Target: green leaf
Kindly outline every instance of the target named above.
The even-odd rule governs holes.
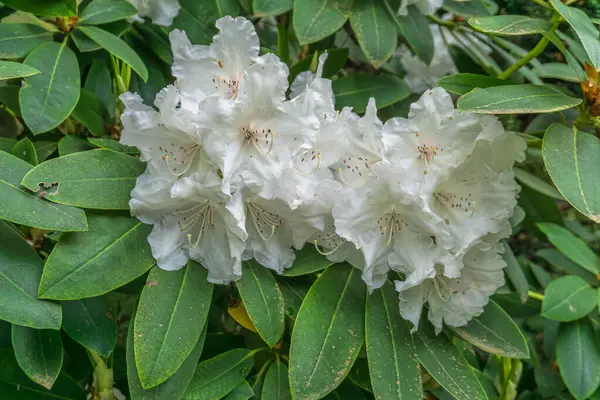
[[[244,262],[244,271],[241,279],[236,282],[237,287],[244,304],[246,310],[254,326],[261,337],[270,347],[274,347],[278,342],[283,333],[284,325],[284,299],[281,291],[275,279],[269,269],[266,268],[254,261]]]
[[[82,87],[79,100],[75,108],[72,113],[72,116],[86,127],[91,134],[95,136],[101,136],[107,132],[107,126],[110,121],[108,114],[108,112],[98,97],[92,92]]]
[[[38,162],[36,150],[32,142],[26,136],[15,144],[11,150],[11,154],[34,166],[38,164]],[[34,191],[37,187],[33,189]]]
[[[91,143],[79,136],[73,135],[65,135],[58,143],[58,152],[61,157],[70,154],[94,149],[95,147],[90,144]]]
[[[233,390],[236,386],[242,382],[252,368],[253,352],[247,349],[233,349],[200,363],[197,368],[194,376],[183,398],[185,400],[220,399]]]
[[[112,78],[105,59],[99,58],[94,60],[86,78],[85,85],[85,89],[93,92],[100,101],[101,101],[111,118],[113,117],[116,109],[116,96],[112,90]]]
[[[349,17],[351,26],[356,36],[359,45],[364,54],[376,70],[384,65],[392,55],[397,46],[397,36],[396,27],[394,21],[385,7],[382,0],[354,0],[352,10]]]
[[[303,301],[310,288],[310,284],[289,279],[282,279],[278,281],[281,290],[284,297],[285,311],[286,316],[294,321],[295,321]]]
[[[537,250],[536,256],[541,258],[550,264],[557,270],[582,277],[587,283],[595,286],[598,282],[596,275],[582,268],[558,251],[552,248]]]
[[[411,92],[401,79],[395,76],[386,74],[375,75],[364,73],[358,73],[345,76],[332,82],[333,90],[335,95],[337,108],[342,108],[346,106],[352,106],[355,112],[361,113],[365,111],[370,97],[375,97],[377,108],[382,108],[395,103],[409,96]]]
[[[477,378],[473,373],[467,362],[454,345],[444,334],[437,335],[433,332],[433,328],[427,323],[421,323],[419,327],[418,336],[415,336],[415,342],[417,357],[423,366],[436,381],[458,400],[474,400],[479,399],[486,400],[487,397],[480,383]]]
[[[561,324],[557,338],[556,349],[556,355],[557,361],[561,375],[570,392],[577,399],[583,399],[587,398],[594,393],[600,384],[600,351],[594,331],[591,322],[587,319],[583,319],[565,324]]]
[[[145,170],[145,165],[138,158],[103,148],[89,151],[79,152],[46,161],[27,173],[20,184],[34,191],[41,183],[45,187],[53,187],[54,191],[49,191],[45,198],[56,203],[84,208],[110,210],[129,210],[130,191],[134,188],[137,177]]]
[[[498,6],[490,0],[473,0],[467,1],[445,0],[442,7],[448,11],[465,17],[488,16],[495,14],[497,10]]]
[[[393,15],[397,22],[397,27],[400,34],[406,41],[414,54],[427,64],[432,61],[434,50],[434,40],[429,25],[429,20],[414,6],[412,5],[407,8],[408,14],[405,16],[397,16]]]
[[[547,113],[559,111],[571,108],[580,104],[582,100],[571,97],[564,94],[555,88],[548,86],[529,85],[513,85],[499,86],[488,88],[476,88],[460,98],[457,105],[459,110],[487,114],[516,114],[539,113]]]
[[[58,142],[51,140],[35,140],[33,143],[37,156],[39,162],[43,162],[57,150]]]
[[[143,39],[147,45],[156,56],[170,66],[173,64],[173,56],[170,41],[167,33],[162,28],[147,21],[146,23],[137,25],[136,27],[142,35]],[[150,75],[152,72],[150,69],[149,71]]]
[[[84,212],[76,208],[53,204],[21,188],[20,183],[23,178],[32,168],[30,164],[6,152],[0,152],[0,205],[0,218],[16,223],[47,230],[68,231],[82,231],[87,230],[87,224]]]
[[[105,296],[69,301],[62,301],[63,315],[63,323],[62,327],[69,336],[86,348],[100,354],[105,357],[109,357],[116,345],[117,333],[117,328],[115,322],[115,313],[110,310],[107,296]]]
[[[298,40],[301,45],[313,43],[333,34],[341,28],[348,18],[348,15],[352,6],[352,1],[348,0],[304,0],[295,2],[293,16],[293,27],[296,33]]]
[[[484,75],[466,73],[460,73],[451,75],[441,78],[435,85],[441,87],[449,92],[463,95],[476,88],[484,88],[507,85],[514,84],[510,81]]]
[[[539,193],[543,194],[549,197],[559,200],[564,200],[564,199],[554,186],[551,185],[534,175],[522,169],[518,168],[514,168],[515,178],[521,183],[528,186]]]
[[[78,29],[103,48],[115,56],[131,66],[131,67],[144,81],[148,81],[148,71],[143,61],[133,49],[125,42],[117,36],[103,29],[93,26],[79,26]]]
[[[80,14],[78,23],[82,23],[92,25],[102,24],[124,19],[131,17],[137,14],[137,11],[133,4],[122,0],[95,0],[88,4]]]
[[[77,0],[47,0],[43,1],[37,0],[3,0],[2,3],[6,6],[37,15],[46,16],[53,16],[57,17],[64,16],[72,16],[76,15],[77,7]]]
[[[563,276],[551,282],[545,290],[545,296],[542,305],[542,316],[552,320],[567,322],[576,320],[582,318],[596,308],[596,303],[597,295],[596,290],[591,287],[581,278],[577,276]]]
[[[583,241],[568,230],[558,225],[551,223],[538,223],[537,227],[547,236],[549,241],[563,254],[583,268],[595,274],[600,274],[600,259]]]
[[[10,153],[13,147],[16,143],[16,139],[10,138],[0,137],[0,150],[5,152]]]
[[[465,326],[452,328],[453,331],[465,340],[489,353],[496,354],[510,358],[529,358],[529,350],[526,339],[519,328],[512,319],[501,307],[491,300],[490,300],[483,313],[473,319]]]
[[[35,135],[53,129],[65,120],[70,114],[78,102],[80,93],[80,76],[77,58],[71,49],[66,46],[68,40],[64,40],[61,44],[54,42],[45,43],[34,49],[25,60],[24,63],[41,71],[41,73],[30,77],[25,80],[25,86],[20,90],[19,97],[20,109],[26,124]]]
[[[551,4],[555,9],[569,24],[575,32],[589,57],[592,64],[597,70],[600,69],[600,43],[599,39],[600,33],[596,27],[592,23],[584,11],[574,7],[570,7],[564,4],[559,0],[550,0]]]
[[[558,124],[552,124],[545,133],[542,147],[545,166],[552,180],[562,195],[579,211],[595,222],[600,224],[600,184],[597,178],[600,164],[600,140],[593,135]]]
[[[423,397],[419,366],[415,354],[415,347],[408,322],[401,317],[398,306],[398,297],[392,283],[386,282],[382,288],[376,290],[367,297],[366,314],[366,347],[370,374],[373,378],[371,383],[375,397],[381,399],[414,399]]]
[[[13,325],[11,335],[16,359],[20,367],[27,375],[31,379],[45,388],[50,390],[58,377],[63,363],[63,349],[60,331],[54,330],[40,330],[28,327]]]
[[[545,63],[533,69],[533,72],[541,78],[545,78],[558,79],[570,82],[574,82],[577,83],[581,81],[580,76],[573,69],[569,64],[559,63]]]
[[[338,386],[351,368],[362,346],[364,335],[366,288],[360,277],[360,271],[345,263],[331,266],[314,283],[301,306],[292,334],[290,352],[290,379],[291,391],[295,399],[304,399],[321,398]]]
[[[216,19],[225,15],[237,15],[237,12],[230,12],[236,10],[228,10],[232,6],[226,7],[221,7],[223,0],[198,2],[197,0],[179,0],[181,8],[171,27],[175,29],[180,29],[185,31],[192,43],[197,44],[209,44],[212,40],[213,35],[217,33],[215,25]]]
[[[468,24],[478,31],[498,35],[505,35],[509,36],[514,35],[520,36],[534,34],[545,34],[553,26],[549,21],[518,15],[496,15],[498,16],[480,17],[473,17],[468,20]]]
[[[284,271],[282,275],[292,277],[306,275],[323,270],[334,263],[329,261],[326,257],[318,252],[315,247],[307,243],[301,250],[297,251],[295,260],[292,266]]]
[[[184,394],[195,373],[197,365],[203,350],[206,337],[206,326],[199,339],[191,353],[184,361],[179,369],[163,383],[150,389],[144,389],[138,375],[138,371],[134,355],[134,329],[128,329],[126,356],[127,368],[127,375],[131,400],[170,399],[180,399]]]
[[[240,384],[235,387],[227,396],[222,399],[224,400],[246,400],[250,399],[254,397],[254,390],[246,380],[243,380]]]
[[[268,399],[279,400],[292,400],[289,383],[288,374],[288,369],[278,358],[269,368],[262,387],[262,398],[266,400]]]
[[[132,155],[139,155],[140,153],[138,149],[132,146],[122,145],[117,140],[109,138],[97,138],[87,137],[88,142],[97,147],[111,150]]]
[[[41,44],[52,40],[54,35],[40,27],[29,24],[0,24],[0,58],[10,59],[23,58],[27,56],[32,50]]]
[[[13,112],[16,116],[21,117],[22,116],[19,104],[19,96],[20,86],[14,85],[4,85],[0,87],[0,102],[2,102],[6,108]]]
[[[0,319],[19,325],[40,329],[60,329],[62,314],[60,305],[49,301],[38,300],[37,291],[42,273],[43,263],[33,248],[12,228],[5,221],[0,221],[0,272]]]
[[[207,282],[207,270],[197,263],[191,261],[180,271],[166,271],[156,267],[151,270],[141,295],[135,319],[134,332],[135,359],[140,380],[144,389],[154,387],[164,382],[178,370],[192,352],[201,335],[205,325],[212,297],[213,285]]]
[[[39,289],[39,297],[61,300],[71,300],[99,296],[124,285],[148,271],[155,262],[147,241],[152,226],[145,225],[136,219],[128,216],[116,215],[88,214],[89,232],[62,234],[59,240],[46,262]]]
[[[522,268],[511,249],[509,245],[505,242],[503,242],[504,249],[504,253],[502,256],[507,265],[505,269],[505,273],[516,290],[520,297],[523,303],[527,298],[527,294],[529,289],[529,285]]]
[[[274,16],[282,14],[291,10],[293,6],[293,0],[253,0],[252,5],[253,15],[257,17],[262,16]]]

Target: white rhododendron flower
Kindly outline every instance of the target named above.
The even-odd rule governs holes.
[[[135,6],[138,11],[138,15],[136,18],[141,20],[141,17],[147,17],[151,19],[154,24],[162,26],[170,26],[175,18],[178,14],[181,7],[178,0],[127,0]]]
[[[504,283],[500,241],[512,232],[509,222],[519,189],[514,179],[513,164],[524,158],[525,143],[513,133],[506,132],[496,117],[457,112],[449,94],[440,88],[428,90],[411,107],[407,118],[393,118],[384,124],[378,119],[375,99],[370,99],[362,116],[347,107],[336,111],[331,80],[322,77],[327,54],[320,55],[317,71],[300,73],[289,88],[287,66],[274,54],[259,55],[259,41],[251,22],[243,18],[223,17],[216,22],[219,32],[208,46],[192,45],[184,32],[174,30],[170,36],[174,55],[173,74],[177,80],[159,92],[153,106],[144,105],[140,96],[126,92],[121,98],[125,106],[121,142],[139,148],[148,170],[138,178],[130,203],[131,214],[154,227],[148,240],[159,267],[168,270],[180,269],[192,258],[207,268],[209,281],[223,285],[242,277],[242,262],[252,259],[279,274],[294,264],[296,251],[310,245],[333,262],[346,261],[359,270],[370,291],[379,288],[389,279],[395,279],[401,315],[417,326],[425,306],[430,320],[439,332],[443,325],[460,326],[481,313],[491,294]]]

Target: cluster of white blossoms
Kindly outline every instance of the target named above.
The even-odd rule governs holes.
[[[395,279],[402,316],[417,325],[424,305],[428,303],[428,317],[439,331],[444,323],[457,327],[481,312],[489,296],[504,283],[500,241],[512,232],[508,220],[516,204],[518,189],[512,170],[514,162],[523,158],[525,143],[513,133],[505,131],[496,117],[457,112],[449,94],[440,88],[426,91],[418,102],[412,104],[408,118],[393,118],[384,124],[377,118],[375,100],[371,99],[362,118],[347,107],[336,111],[331,81],[321,77],[326,54],[321,55],[316,73],[302,72],[288,89],[288,67],[272,54],[259,55],[259,41],[252,24],[244,18],[221,17],[216,24],[220,31],[209,46],[192,45],[183,31],[173,31],[170,36],[173,51],[175,84],[158,92],[154,108],[143,104],[139,96],[128,92],[121,97],[125,107],[121,143],[138,147],[148,169],[138,180],[130,202],[131,213],[154,228],[148,239],[159,267],[170,271],[183,267],[191,257],[207,268],[209,281],[223,285],[242,277],[242,261],[251,259],[279,273],[294,264],[295,250],[309,244],[335,262],[346,261],[359,269],[370,290],[380,287],[389,277]]]

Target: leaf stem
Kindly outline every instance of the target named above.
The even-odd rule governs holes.
[[[543,294],[532,291],[528,291],[527,294],[530,298],[538,300],[543,301],[545,297]]]
[[[460,25],[460,24],[450,21],[445,21],[432,14],[427,16],[431,21],[439,25],[446,26],[452,28],[453,28]]]
[[[95,364],[93,377],[94,383],[94,388],[99,400],[110,400],[114,399],[113,392],[114,392],[113,385],[114,376],[113,369],[108,367],[104,358],[94,351],[88,350],[88,354]]]

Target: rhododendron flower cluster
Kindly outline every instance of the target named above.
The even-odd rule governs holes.
[[[440,88],[428,90],[411,106],[408,118],[393,118],[384,124],[378,119],[375,101],[371,99],[363,117],[347,107],[336,111],[331,81],[321,76],[326,54],[321,55],[317,72],[302,72],[288,89],[288,67],[273,54],[259,55],[259,41],[251,22],[243,18],[223,17],[216,22],[219,32],[209,46],[192,45],[184,32],[174,30],[170,35],[174,58],[173,71],[176,82],[157,93],[154,106],[144,105],[138,94],[124,93],[122,144],[137,146],[148,169],[138,180],[130,202],[131,213],[154,228],[148,239],[159,267],[170,271],[183,267],[189,259],[197,260],[208,270],[211,283],[226,284],[242,277],[242,262],[251,259],[279,273],[294,264],[294,250],[313,245],[334,262],[345,261],[360,269],[370,291],[392,278],[399,294],[401,315],[416,326],[426,304],[429,319],[439,331],[444,323],[458,327],[482,312],[491,294],[504,283],[500,240],[510,234],[509,218],[516,204],[518,189],[512,170],[514,162],[524,157],[525,143],[513,133],[505,131],[497,118],[456,111],[450,95]]]

